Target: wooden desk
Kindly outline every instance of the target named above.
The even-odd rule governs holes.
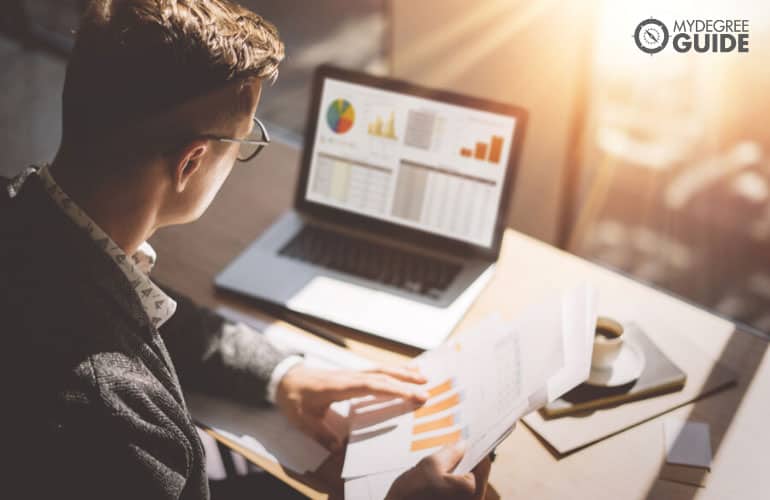
[[[496,276],[463,321],[459,329],[495,310],[509,317],[550,292],[589,278],[606,296],[634,296],[632,307],[645,328],[663,328],[692,338],[700,348],[740,373],[738,386],[675,410],[672,414],[710,423],[714,456],[712,472],[704,489],[657,479],[663,460],[662,419],[656,418],[564,458],[557,459],[525,425],[520,425],[499,448],[489,481],[502,498],[550,499],[575,498],[607,499],[656,498],[689,499],[770,498],[770,474],[766,474],[770,435],[770,368],[765,341],[739,331],[724,336],[686,330],[687,318],[707,313],[511,230],[506,233],[501,259]],[[260,315],[252,301],[215,291],[212,278],[291,205],[299,158],[298,151],[287,146],[272,144],[255,165],[237,166],[205,217],[191,225],[164,229],[151,240],[160,256],[154,277],[208,306],[223,304]],[[382,362],[398,362],[418,352],[339,328],[354,351]],[[325,495],[288,476],[278,465],[244,453],[260,465],[314,498]],[[678,313],[659,318],[655,313],[660,304],[672,305]]]

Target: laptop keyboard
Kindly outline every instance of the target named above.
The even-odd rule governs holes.
[[[280,251],[281,255],[399,288],[410,292],[435,298],[448,288],[461,269],[460,265],[445,260],[395,248],[314,226],[306,226]]]

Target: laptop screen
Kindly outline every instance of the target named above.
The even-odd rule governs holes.
[[[309,201],[485,247],[492,245],[500,200],[516,124],[514,117],[333,79],[325,78],[321,94],[320,105],[305,197]]]

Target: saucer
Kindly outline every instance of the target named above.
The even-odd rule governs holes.
[[[596,386],[611,387],[621,386],[629,383],[637,379],[641,374],[644,368],[645,363],[645,359],[643,351],[636,343],[626,340],[618,356],[610,368],[600,369],[592,367],[586,383]]]

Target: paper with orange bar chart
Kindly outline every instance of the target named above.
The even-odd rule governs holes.
[[[419,356],[415,361],[430,382],[426,385],[430,398],[422,407],[415,407],[401,400],[371,400],[354,404],[350,416],[351,431],[342,476],[348,480],[390,471],[405,470],[442,447],[463,440],[468,444],[468,451],[456,469],[457,474],[469,471],[506,437],[520,417],[554,399],[586,379],[588,375],[595,317],[593,289],[583,286],[529,310],[512,323],[497,317],[488,318],[443,346]]]

